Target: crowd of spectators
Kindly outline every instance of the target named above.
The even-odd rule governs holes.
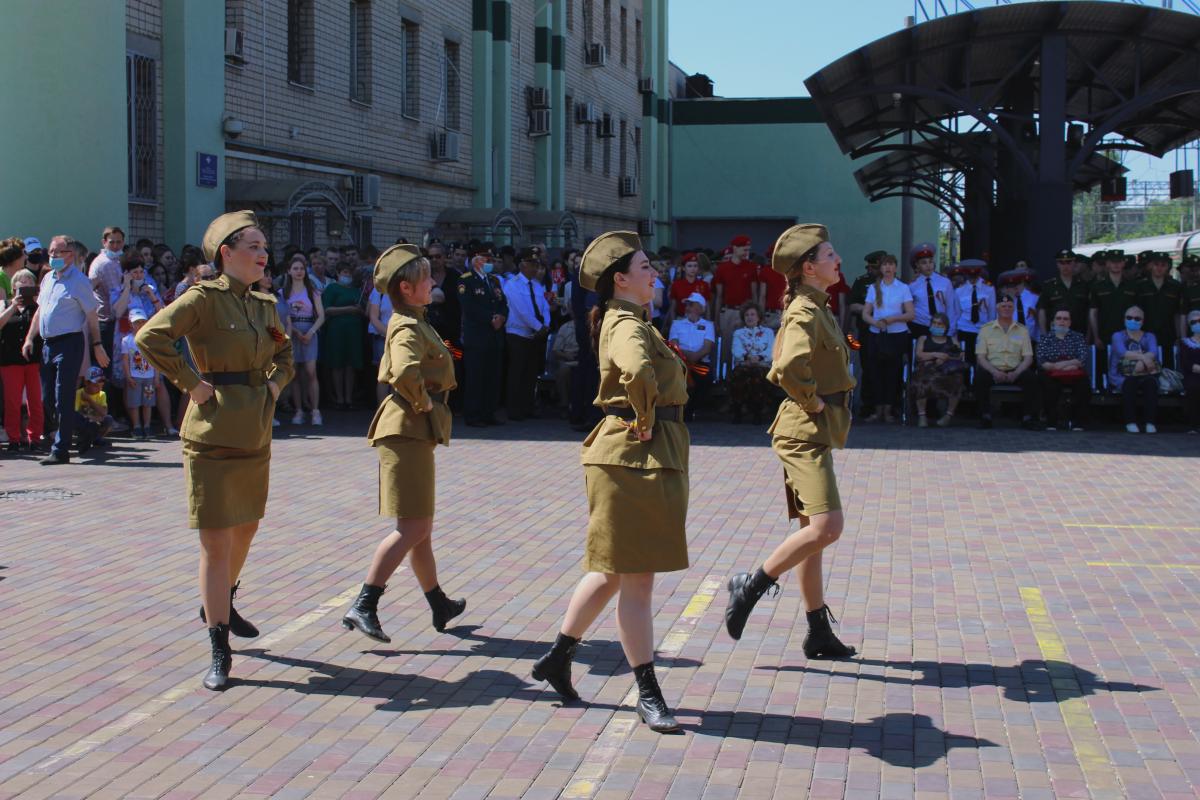
[[[864,276],[831,287],[828,301],[852,348],[860,386],[855,400],[861,421],[884,424],[910,419],[919,427],[951,425],[967,401],[982,427],[992,427],[995,408],[1008,395],[1020,402],[1023,427],[1081,430],[1099,396],[1119,404],[1128,431],[1155,433],[1159,401],[1164,395],[1181,396],[1189,428],[1200,429],[1200,258],[1185,257],[1174,278],[1169,254],[1104,251],[1089,259],[1065,250],[1057,256],[1057,277],[1038,285],[1024,264],[1000,274],[994,286],[986,263],[969,259],[938,271],[932,245],[919,245],[905,263],[882,250],[868,255]],[[138,326],[193,285],[216,275],[196,246],[173,249],[144,239],[131,243],[119,227],[102,230],[97,253],[68,236],[55,236],[47,248],[35,238],[0,240],[0,381],[3,385],[3,439],[9,450],[41,450],[52,464],[103,443],[108,434],[126,432],[134,438],[175,437],[188,401],[147,363],[133,340]],[[596,298],[577,284],[580,251],[432,240],[425,245],[435,284],[428,319],[451,347],[460,380],[450,402],[473,425],[492,425],[542,415],[560,415],[581,431],[595,425],[596,359],[582,321]],[[769,267],[770,253],[753,254],[749,237],[737,236],[723,252],[660,250],[651,257],[660,279],[648,314],[688,366],[690,421],[700,408],[759,425],[771,417],[782,395],[767,379],[787,292],[786,281]],[[281,398],[278,424],[322,426],[325,410],[373,406],[388,390],[375,380],[392,304],[371,285],[376,248],[350,246],[303,249],[290,245],[276,252],[258,289],[274,295],[297,362],[297,378]]]

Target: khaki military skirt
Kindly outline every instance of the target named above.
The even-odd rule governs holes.
[[[785,493],[789,517],[793,519],[842,509],[833,466],[832,450],[831,446],[776,435],[772,441],[772,447],[784,466]]]
[[[435,485],[434,441],[397,436],[388,436],[374,442],[379,460],[379,515],[396,518],[419,519],[434,517]]]
[[[211,445],[184,439],[182,445],[185,482],[187,489],[190,527],[205,529],[223,528],[257,521],[263,519],[268,493],[271,450],[270,443],[259,449],[251,450]]]
[[[663,469],[642,469],[611,465],[584,465],[589,509],[589,521],[584,568],[588,572],[626,573],[669,572],[688,568],[688,557],[685,528],[689,487],[687,474],[679,470]]]

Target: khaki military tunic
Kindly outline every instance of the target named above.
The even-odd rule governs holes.
[[[393,391],[380,404],[368,430],[368,441],[376,448],[379,459],[379,514],[390,517],[420,519],[433,517],[436,485],[435,477],[434,450],[437,444],[449,445],[453,415],[446,403],[447,393],[456,387],[453,360],[441,338],[427,320],[425,309],[407,306],[396,306],[388,323],[384,349],[378,373],[378,381],[389,385]]]
[[[772,446],[784,465],[786,497],[791,518],[839,510],[841,506],[834,473],[831,450],[845,445],[850,426],[849,394],[856,384],[849,371],[850,354],[844,337],[828,305],[828,294],[802,284],[785,313],[776,357],[767,378],[787,393],[769,430],[773,437]],[[821,411],[816,411],[822,400],[826,403]]]
[[[191,391],[210,373],[247,373],[234,384],[214,382],[214,396],[204,404],[190,403],[181,429],[191,526],[202,528],[221,528],[259,520],[263,517],[268,490],[270,447],[275,401],[266,383],[271,381],[282,390],[294,375],[291,341],[284,335],[274,296],[255,291],[226,274],[213,280],[199,282],[149,319],[135,337],[139,348],[150,363],[181,390]],[[184,337],[199,373],[184,360],[174,343]]]
[[[629,422],[616,415],[606,415],[584,441],[580,460],[585,469],[590,516],[584,570],[608,573],[667,572],[688,567],[685,525],[689,493],[688,466],[690,435],[682,420],[682,407],[687,404],[686,366],[651,324],[644,308],[621,300],[609,300],[599,339],[600,390],[594,404],[600,407],[630,409],[637,418]],[[642,443],[631,426],[654,432],[650,441]],[[666,407],[671,407],[670,419],[660,419]]]

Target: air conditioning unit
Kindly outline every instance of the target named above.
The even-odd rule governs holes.
[[[451,131],[442,131],[432,135],[430,140],[431,146],[431,157],[434,162],[453,162],[459,160],[459,144],[460,138],[459,133]]]
[[[638,181],[637,177],[627,176],[619,178],[619,195],[622,197],[631,197],[638,195]]]
[[[550,134],[551,118],[549,109],[535,109],[529,112],[529,125],[528,136],[533,137],[546,136]]]
[[[610,115],[605,115],[597,124],[596,134],[598,138],[612,138],[616,137],[615,126],[613,119]]]
[[[586,46],[585,53],[585,65],[591,67],[600,67],[605,65],[607,61],[607,49],[602,43],[592,43]]]
[[[380,206],[381,182],[381,176],[373,174],[354,174],[352,178],[352,186],[350,194],[350,206],[359,209],[374,208]]]
[[[652,94],[654,91],[654,83],[652,77],[644,77],[639,80],[638,87],[639,93],[644,94]]]
[[[529,87],[528,92],[529,106],[534,109],[550,109],[550,94],[548,89],[543,87]]]
[[[231,60],[244,61],[244,40],[243,33],[240,29],[234,28],[225,28],[225,57]]]
[[[597,111],[594,103],[577,103],[575,106],[575,122],[579,124],[586,124],[595,122],[597,118]]]

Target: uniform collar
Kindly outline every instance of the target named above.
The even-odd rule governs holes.
[[[818,305],[823,306],[827,304],[830,296],[825,292],[809,285],[801,283],[797,288],[797,293],[806,296],[815,301]]]
[[[418,320],[424,320],[426,317],[426,308],[422,307],[405,304],[401,304],[393,306],[393,312],[412,317]]]
[[[612,310],[622,310],[627,311],[633,314],[643,321],[648,321],[648,314],[644,307],[625,300],[614,298],[608,301],[608,308]]]
[[[227,287],[238,297],[244,297],[249,290],[250,286],[235,279],[227,273],[223,273],[217,280],[224,281]]]

